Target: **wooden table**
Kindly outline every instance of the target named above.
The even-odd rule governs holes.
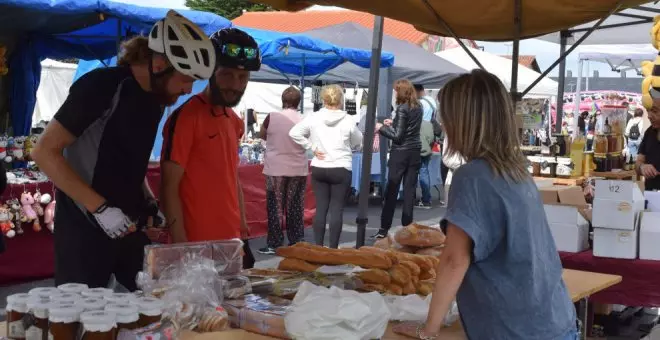
[[[636,180],[637,178],[637,172],[634,170],[628,170],[628,171],[606,172],[592,172],[590,173],[590,177],[601,177],[612,180]]]
[[[563,277],[573,302],[584,301],[587,306],[586,300],[590,295],[608,288],[622,281],[622,276],[603,274],[564,269]],[[251,333],[241,330],[231,330],[233,331],[201,334],[188,333],[180,337],[183,340],[273,340],[274,338]],[[450,327],[443,329],[440,334],[440,338],[444,340],[465,340],[466,338],[460,322],[457,322]],[[391,327],[390,326],[382,340],[408,340],[411,338],[395,334],[391,331]],[[6,335],[6,323],[2,322],[0,325],[0,335]]]

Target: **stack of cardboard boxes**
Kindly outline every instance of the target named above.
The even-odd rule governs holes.
[[[593,250],[594,256],[601,257],[629,259],[636,259],[638,256],[641,220],[645,206],[644,196],[638,183],[631,181],[609,180],[597,180],[595,186],[595,195],[593,205],[594,248]]]
[[[547,218],[557,249],[563,252],[580,252],[589,249],[589,222],[591,218],[591,212],[590,208],[586,202],[581,188],[573,186],[543,186],[539,188],[542,197]]]

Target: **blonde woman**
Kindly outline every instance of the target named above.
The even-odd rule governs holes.
[[[575,310],[562,279],[562,266],[548,224],[539,192],[533,180],[526,170],[525,159],[520,151],[512,101],[505,87],[494,75],[479,69],[451,80],[441,91],[439,97],[441,118],[447,135],[449,154],[462,156],[467,162],[455,171],[449,195],[447,212],[442,224],[447,236],[446,246],[441,256],[427,322],[421,325],[407,324],[400,330],[421,339],[435,339],[441,328],[443,320],[453,300],[457,301],[465,331],[469,339],[499,339],[576,340],[577,335]]]
[[[352,118],[341,108],[343,103],[343,89],[337,85],[330,85],[323,88],[321,92],[324,107],[319,111],[310,115],[292,128],[289,134],[293,141],[308,150],[312,150],[315,155],[311,163],[312,169],[312,185],[316,200],[316,213],[313,224],[314,237],[316,245],[324,245],[326,222],[328,214],[330,221],[330,230],[329,247],[338,249],[343,223],[343,211],[346,197],[351,184],[352,172],[352,151],[362,147],[362,135]]]

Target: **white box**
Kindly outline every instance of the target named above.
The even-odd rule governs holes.
[[[630,181],[604,180],[597,180],[595,190],[595,198],[593,204],[593,214],[592,223],[595,228],[606,228],[620,230],[634,230],[635,228],[639,213],[644,210],[645,201],[642,193],[637,183]]]
[[[645,199],[648,203],[648,204],[646,208],[647,211],[656,212],[660,212],[660,192],[656,191],[645,191],[644,194]]]
[[[588,241],[589,237],[589,224],[576,206],[564,205],[556,205],[546,204],[544,207],[551,232],[558,251],[571,252],[580,252],[589,249]]]
[[[646,260],[660,260],[660,212],[644,212],[641,214],[640,233],[639,258]]]
[[[575,253],[584,251],[589,249],[589,225],[585,220],[585,224],[559,224],[555,223],[549,224],[550,228],[556,247],[558,251]]]
[[[639,228],[635,228],[634,230],[621,230],[605,228],[594,228],[593,255],[599,257],[629,259],[636,259],[638,254],[639,240]]]

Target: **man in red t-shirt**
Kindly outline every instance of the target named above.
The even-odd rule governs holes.
[[[259,70],[261,62],[258,46],[252,37],[237,28],[219,30],[210,37],[216,51],[216,67],[207,87],[203,92],[192,97],[170,116],[163,131],[164,139],[161,158],[162,180],[162,198],[164,210],[174,243],[241,238],[246,242],[246,267],[252,267],[254,260],[247,245],[248,229],[245,216],[242,188],[238,179],[238,153],[240,140],[244,133],[244,124],[231,108],[240,102],[248,82],[251,71]]]

